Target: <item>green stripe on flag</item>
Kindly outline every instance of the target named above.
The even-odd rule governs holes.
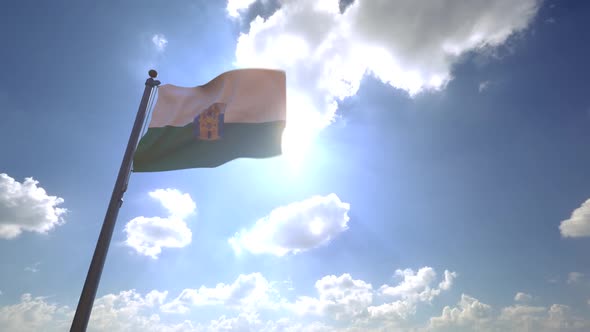
[[[193,168],[205,168],[216,167],[237,158],[266,158],[281,155],[281,137],[286,121],[275,121],[277,122],[254,123],[223,123],[223,134],[220,139],[210,141],[198,139],[195,135],[193,123],[182,127],[167,126],[159,128],[149,128],[146,134],[141,139],[134,157],[133,172],[151,172]]]

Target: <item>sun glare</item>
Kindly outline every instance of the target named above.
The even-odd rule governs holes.
[[[319,218],[316,218],[310,222],[309,227],[310,232],[314,235],[321,235],[323,231],[325,226],[323,221]]]
[[[319,132],[325,125],[325,120],[322,116],[314,107],[308,98],[296,93],[289,91],[288,95],[287,114],[287,124],[282,137],[282,145],[283,155],[288,161],[291,166],[298,168],[306,159]]]

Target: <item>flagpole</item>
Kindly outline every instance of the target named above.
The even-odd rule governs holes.
[[[109,246],[119,210],[123,202],[123,196],[126,190],[133,158],[145,118],[148,104],[154,88],[161,83],[155,79],[158,73],[154,70],[150,70],[149,73],[150,78],[146,80],[143,94],[132,130],[129,139],[114,187],[101,230],[83,288],[71,327],[70,332],[82,332],[86,331],[92,308],[106,258]]]

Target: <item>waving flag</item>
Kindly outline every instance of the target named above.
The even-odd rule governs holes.
[[[216,167],[237,158],[265,158],[281,155],[281,137],[286,121],[286,77],[283,71],[263,69],[241,69],[223,73],[205,85],[192,88],[164,85],[159,88],[158,97],[147,132],[140,140],[134,158],[134,172],[153,172],[191,168]]]

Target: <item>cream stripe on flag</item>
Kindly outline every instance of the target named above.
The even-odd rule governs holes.
[[[158,97],[147,132],[140,141],[134,159],[134,172],[150,172],[202,167],[215,167],[237,158],[265,158],[281,154],[281,138],[286,119],[286,80],[284,71],[264,69],[240,69],[223,73],[205,85],[192,88],[165,85],[159,88]]]

